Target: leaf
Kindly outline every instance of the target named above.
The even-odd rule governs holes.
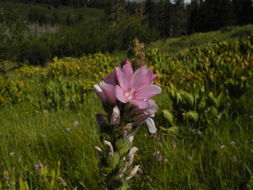
[[[166,110],[161,111],[163,112],[164,119],[165,118],[168,122],[170,126],[171,124],[171,127],[174,123],[174,116],[173,115],[170,111]]]
[[[119,154],[115,153],[111,156],[109,156],[109,158],[107,160],[108,165],[112,168],[110,169],[115,169],[118,164],[120,160],[120,158]]]
[[[196,122],[198,120],[199,116],[199,114],[195,111],[188,111],[185,115],[186,119],[195,121]]]
[[[117,141],[116,142],[116,147],[118,151],[119,155],[123,155],[127,153],[131,147],[131,146],[127,140],[121,139]]]
[[[166,128],[161,126],[159,127],[162,131],[167,132],[173,134],[178,134],[179,130],[179,127],[177,126],[173,126],[169,128]]]

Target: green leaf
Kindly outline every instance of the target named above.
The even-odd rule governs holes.
[[[120,157],[118,153],[114,153],[111,157],[110,155],[109,158],[107,160],[108,165],[112,168],[110,169],[115,169],[117,166],[120,160]]]
[[[190,120],[197,121],[199,117],[199,114],[195,111],[188,111],[185,115],[186,119]]]
[[[159,127],[162,131],[167,132],[173,134],[178,134],[179,130],[179,127],[177,126],[173,126],[169,128],[166,128],[161,126]]]
[[[161,111],[163,112],[164,119],[165,118],[168,122],[170,126],[171,124],[171,127],[174,123],[174,116],[173,115],[170,111],[166,110]]]
[[[116,142],[116,147],[120,156],[123,155],[128,152],[131,147],[131,146],[127,140],[121,139],[117,141]]]

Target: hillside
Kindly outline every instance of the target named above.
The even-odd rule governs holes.
[[[211,32],[203,33],[197,33],[187,36],[178,37],[174,38],[169,38],[157,41],[147,46],[150,48],[157,48],[162,52],[168,52],[172,54],[182,53],[186,52],[189,48],[196,47],[204,47],[209,44],[221,41],[232,41],[240,39],[245,38],[248,36],[253,34],[253,25],[247,25],[245,26],[236,26],[226,27],[220,30]]]

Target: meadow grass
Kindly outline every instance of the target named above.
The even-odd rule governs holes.
[[[231,41],[235,40],[242,39],[253,33],[253,25],[246,25],[244,26],[236,26],[226,27],[220,30],[211,32],[203,33],[197,33],[180,37],[169,38],[165,39],[159,40],[148,45],[149,48],[157,48],[162,52],[168,52],[173,55],[180,53],[180,54],[184,54],[188,52],[189,48],[200,47],[204,47],[211,44],[211,43],[215,43],[221,41]]]
[[[133,143],[139,148],[135,163],[140,165],[142,172],[137,174],[130,183],[132,190],[230,190],[253,189],[249,182],[250,178],[253,179],[253,127],[252,75],[249,74],[249,84],[246,93],[234,100],[230,113],[225,113],[229,116],[209,122],[203,122],[202,126],[191,121],[178,124],[178,130],[172,130],[162,116],[162,109],[172,110],[172,100],[169,94],[169,87],[164,87],[162,94],[154,98],[160,108],[154,119],[158,129],[157,135],[150,135],[146,126],[142,126]],[[104,113],[101,103],[93,91],[85,91],[84,102],[78,107],[74,109],[66,105],[62,105],[61,109],[39,107],[38,101],[44,101],[47,97],[43,97],[42,90],[48,82],[56,82],[56,76],[39,77],[36,73],[32,78],[19,76],[15,71],[7,69],[7,73],[0,75],[0,79],[23,80],[30,87],[24,100],[15,104],[8,103],[0,106],[0,182],[4,177],[4,172],[8,171],[10,176],[26,180],[31,189],[43,189],[38,187],[38,172],[34,166],[40,163],[48,166],[52,171],[60,167],[60,176],[67,184],[66,189],[101,190],[101,178],[98,165],[99,161],[98,156],[94,149],[95,146],[100,146],[99,133],[95,117],[96,113]],[[71,81],[78,76],[64,76],[58,77]],[[166,69],[166,64],[171,63],[164,59],[159,68]],[[111,72],[100,68],[98,72]],[[237,34],[235,31],[230,33],[239,35],[240,31],[238,28]],[[54,188],[62,190],[61,185]],[[112,61],[104,61],[101,65],[107,63]],[[66,94],[70,99],[72,94]],[[180,68],[180,61],[176,62]],[[95,62],[101,63],[98,58]],[[196,35],[196,38],[203,38],[200,36]],[[43,69],[48,71],[48,67]],[[175,77],[180,78],[180,74]],[[29,72],[33,71],[32,67]]]
[[[132,183],[132,189],[152,189],[156,190],[193,189],[244,189],[249,179],[249,172],[253,169],[252,165],[253,137],[253,131],[252,127],[253,121],[249,114],[247,114],[234,120],[228,120],[220,121],[213,125],[208,127],[203,133],[196,130],[190,124],[180,127],[180,132],[177,134],[166,132],[159,130],[157,135],[151,136],[144,125],[140,133],[135,139],[135,143],[139,150],[136,162],[142,165],[143,174],[138,174],[136,178]],[[37,110],[27,102],[22,103],[15,105],[2,107],[0,111],[1,124],[0,129],[1,134],[0,165],[1,170],[8,170],[11,175],[21,175],[26,179],[32,179],[36,177],[35,164],[41,163],[49,165],[52,168],[57,168],[57,162],[61,161],[61,177],[66,180],[69,189],[76,187],[79,189],[99,189],[98,157],[94,150],[94,146],[99,145],[98,131],[95,119],[95,113],[101,112],[102,108],[94,93],[88,94],[84,105],[80,110],[70,111],[71,110],[50,111],[46,110],[42,111]],[[159,104],[163,103],[168,104],[168,97],[165,93],[156,98]],[[248,99],[243,100],[248,103],[246,109],[252,113],[252,102]],[[159,160],[154,154],[158,150],[162,156],[164,161]],[[74,126],[73,121],[78,121],[80,125]],[[159,123],[159,117],[156,121]]]

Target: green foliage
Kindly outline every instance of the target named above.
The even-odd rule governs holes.
[[[36,169],[37,175],[36,173],[37,177],[35,184],[33,184],[33,188],[31,188],[30,182],[23,179],[21,176],[18,179],[15,175],[13,176],[6,170],[4,170],[3,174],[1,182],[0,180],[0,185],[1,189],[21,190],[40,189],[45,189],[52,190],[59,189],[63,189],[65,190],[67,186],[66,182],[61,178],[60,169],[60,162],[58,162],[58,168],[55,170],[50,170],[47,165],[42,165],[42,164]]]
[[[0,105],[6,104],[11,103],[9,104],[16,103],[17,103],[24,99],[27,93],[28,88],[27,87],[23,81],[6,79],[0,79]]]
[[[194,48],[184,55],[172,56],[167,53],[161,53],[156,49],[147,49],[145,58],[149,65],[158,76],[158,84],[162,86],[164,92],[155,99],[161,110],[154,120],[158,128],[158,133],[151,136],[147,135],[147,130],[143,129],[135,138],[137,147],[141,150],[136,156],[136,163],[142,166],[143,173],[136,174],[136,178],[131,182],[127,188],[152,190],[225,189],[241,189],[251,188],[251,171],[253,146],[252,141],[253,108],[252,101],[252,38],[247,38],[233,43],[223,42],[214,43],[203,48]],[[6,173],[12,179],[7,182],[16,182],[15,188],[32,189],[50,189],[52,184],[54,189],[101,189],[101,180],[103,176],[98,171],[98,156],[93,147],[97,145],[104,151],[107,147],[103,146],[99,139],[96,123],[95,113],[101,113],[102,107],[94,93],[90,92],[93,85],[100,81],[102,76],[106,76],[118,65],[120,58],[100,53],[76,58],[55,58],[42,67],[28,66],[23,66],[13,71],[4,63],[5,74],[1,73],[0,86],[0,95],[5,101],[0,110],[1,123],[0,128],[0,169]],[[122,159],[130,150],[129,144],[124,141],[116,141],[112,139],[108,139],[113,143],[115,155],[104,161],[104,172],[116,171],[123,164]],[[34,169],[36,163],[42,163],[50,168],[43,175]],[[117,188],[120,184],[124,189],[126,184],[122,181],[115,179],[114,184]],[[103,137],[107,139],[106,133],[110,133],[111,129],[109,124]],[[8,185],[3,179],[4,173],[0,178],[2,185]],[[16,64],[9,64],[11,69]],[[56,163],[60,160],[61,166]]]
[[[84,102],[85,96],[85,91],[87,87],[85,83],[85,81],[81,81],[79,80],[75,81],[71,80],[71,81],[58,78],[53,81],[49,81],[49,82],[44,88],[42,92],[44,97],[40,105],[42,108],[51,109],[70,108],[72,109],[80,107]]]

